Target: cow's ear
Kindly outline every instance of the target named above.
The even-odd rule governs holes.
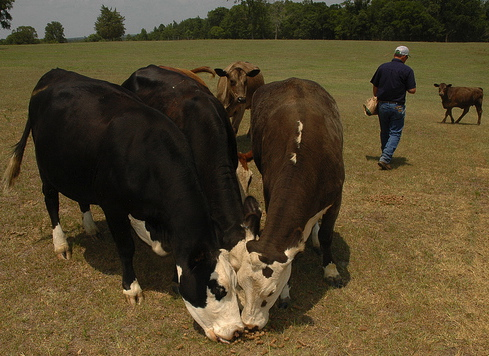
[[[227,76],[227,72],[222,69],[218,68],[215,68],[214,70],[216,74],[220,77],[224,77]]]
[[[434,84],[435,87],[439,87],[439,84]]]
[[[447,87],[452,87],[452,84],[447,84]]]
[[[255,69],[247,73],[248,78],[249,77],[253,77],[259,74],[260,73],[260,69]]]

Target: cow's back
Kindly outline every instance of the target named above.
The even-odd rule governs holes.
[[[445,107],[464,107],[474,105],[482,105],[483,97],[483,89],[478,87],[448,87],[447,89],[446,98],[442,98]]]
[[[335,194],[341,187],[344,177],[344,171],[342,155],[342,127],[337,106],[333,98],[320,86],[315,82],[294,78],[267,84],[258,89],[253,99],[251,125],[252,148],[256,164],[263,176],[266,205],[276,184],[279,191],[290,189],[306,189],[303,180],[307,178],[307,186],[317,189],[325,180],[336,183],[326,188],[330,194]]]
[[[148,66],[137,71],[121,85],[137,94],[145,103],[169,116],[184,134],[191,147],[199,178],[210,205],[213,218],[218,224],[221,231],[227,231],[225,241],[233,245],[244,236],[240,227],[243,217],[240,191],[235,172],[238,164],[236,138],[223,106],[209,90],[185,75],[177,72],[154,66]],[[230,231],[240,230],[232,239]]]
[[[131,195],[135,196],[157,197],[156,191],[151,192],[150,187],[161,189],[160,193],[165,194],[161,182],[149,182],[143,187],[138,183],[155,176],[156,171],[163,177],[171,178],[164,171],[174,171],[171,159],[179,162],[185,173],[176,173],[181,177],[187,173],[192,176],[193,163],[184,137],[172,121],[156,110],[145,105],[132,93],[116,85],[103,81],[85,77],[73,72],[56,69],[43,76],[34,90],[29,107],[29,117],[32,127],[32,134],[36,149],[36,157],[41,175],[62,193],[75,201],[101,205],[107,196],[114,200],[119,195]],[[154,204],[160,205],[163,203],[154,200]],[[164,152],[165,160],[161,157]]]

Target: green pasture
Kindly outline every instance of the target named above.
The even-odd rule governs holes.
[[[138,243],[135,265],[146,300],[136,309],[126,304],[121,289],[120,264],[100,209],[94,208],[95,218],[105,237],[101,242],[88,239],[84,233],[77,204],[62,198],[60,212],[63,226],[73,245],[73,260],[57,261],[52,248],[50,223],[44,205],[31,139],[27,147],[20,177],[12,192],[0,194],[0,351],[6,355],[421,355],[487,355],[489,348],[489,242],[489,110],[482,114],[482,125],[478,126],[474,107],[458,125],[440,123],[445,114],[433,83],[447,82],[457,86],[482,87],[489,94],[489,43],[415,43],[340,41],[201,41],[149,42],[75,43],[53,45],[0,46],[0,169],[6,166],[12,147],[20,138],[25,124],[30,93],[42,74],[57,67],[121,84],[137,68],[152,64],[189,68],[204,66],[223,68],[237,59],[252,62],[261,68],[266,82],[297,77],[316,81],[332,94],[339,106],[344,129],[344,156],[346,171],[343,205],[337,222],[334,246],[341,272],[348,282],[343,289],[330,289],[321,281],[320,257],[308,249],[294,261],[291,283],[292,306],[286,310],[272,309],[270,321],[262,334],[245,335],[229,346],[208,341],[195,326],[181,299],[173,294],[170,285],[173,271],[171,258],[159,258],[143,243]],[[417,81],[417,94],[408,96],[405,131],[389,172],[377,169],[380,145],[377,118],[364,116],[361,104],[372,94],[370,79],[379,64],[391,60],[395,48],[401,44],[409,46],[412,56],[406,63],[414,69]],[[236,141],[241,152],[249,149],[247,112]],[[254,166],[252,192],[263,205],[259,175]],[[218,81],[204,72],[201,76],[214,92]],[[456,118],[462,110],[453,109]]]

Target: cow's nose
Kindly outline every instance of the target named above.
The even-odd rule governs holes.
[[[246,97],[238,97],[237,101],[239,102],[237,103],[246,103]]]

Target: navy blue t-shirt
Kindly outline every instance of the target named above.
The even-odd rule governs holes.
[[[406,91],[411,89],[416,88],[416,84],[413,70],[408,66],[403,63],[400,59],[395,58],[391,61],[380,65],[372,78],[370,82],[378,88],[377,95],[378,100],[383,101],[390,101],[405,104]]]

